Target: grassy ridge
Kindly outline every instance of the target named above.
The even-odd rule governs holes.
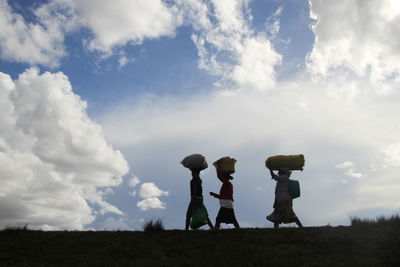
[[[109,232],[49,232],[22,230],[8,230],[0,232],[0,266],[400,266],[400,228],[395,225],[378,226],[374,224],[361,227],[330,227],[270,229],[250,229],[211,231],[191,231],[187,232],[178,230],[161,231],[150,234],[143,232],[127,232],[123,231]]]

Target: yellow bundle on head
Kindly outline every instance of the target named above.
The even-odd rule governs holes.
[[[305,164],[304,154],[299,154],[297,155],[279,155],[268,157],[265,162],[266,167],[272,170],[278,170],[282,168],[286,168],[290,170],[300,170],[302,171]]]
[[[221,158],[213,163],[213,164],[218,171],[224,173],[231,174],[235,172],[235,167],[236,159],[228,157],[223,157]]]

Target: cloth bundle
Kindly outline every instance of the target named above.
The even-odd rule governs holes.
[[[204,156],[200,154],[193,154],[184,158],[181,162],[182,165],[187,168],[192,169],[196,169],[203,170],[209,167],[206,160]]]

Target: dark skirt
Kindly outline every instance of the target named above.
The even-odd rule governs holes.
[[[216,220],[217,223],[222,223],[231,224],[236,222],[235,213],[234,214],[234,209],[224,208],[225,207],[220,207]]]

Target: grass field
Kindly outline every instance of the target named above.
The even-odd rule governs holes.
[[[253,228],[236,230],[204,231],[200,230],[196,231],[168,230],[151,232],[107,231],[90,231],[86,232],[74,231],[61,231],[55,232],[33,231],[25,229],[9,229],[0,231],[0,266],[320,266],[400,266],[400,225],[398,220],[391,223],[380,223],[376,221],[364,221],[353,218],[354,225],[347,227],[324,227],[268,229],[259,229]]]

